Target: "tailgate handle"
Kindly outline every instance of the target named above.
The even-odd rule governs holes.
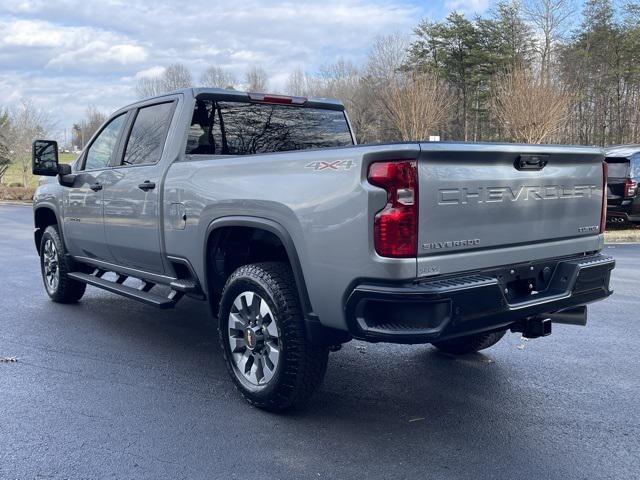
[[[540,170],[545,167],[548,162],[548,155],[521,154],[518,158],[515,163],[515,168],[519,170]]]

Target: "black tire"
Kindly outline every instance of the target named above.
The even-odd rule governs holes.
[[[68,277],[68,273],[72,271],[68,262],[65,248],[58,231],[57,226],[53,225],[46,228],[43,234],[40,244],[40,260],[41,272],[46,292],[53,301],[59,303],[77,303],[82,297],[86,288],[86,284],[77,281]],[[57,275],[57,281],[51,283],[48,279],[47,272],[51,272],[53,264],[50,260],[52,257],[47,251],[51,252],[51,243],[55,248],[55,275]]]
[[[304,320],[292,271],[287,264],[276,262],[266,262],[246,265],[239,268],[229,277],[223,290],[218,317],[219,337],[227,368],[236,388],[251,405],[270,411],[282,411],[304,405],[321,384],[327,368],[328,348],[310,344],[305,335]],[[258,370],[261,363],[264,385],[255,384],[246,377],[249,363]],[[246,301],[248,293],[256,304],[260,314],[252,327],[244,317],[252,318]],[[266,379],[267,352],[273,347],[278,354],[276,363],[271,363],[270,378]],[[263,346],[256,347],[256,342],[250,342],[251,333],[246,330],[245,325],[258,329]],[[241,337],[241,345],[232,351],[231,342]],[[248,355],[255,360],[244,360],[244,375],[241,370],[242,357]],[[262,302],[266,302],[270,312],[263,317]],[[273,338],[266,332],[276,326]],[[238,299],[243,306],[241,310],[237,309]],[[238,322],[241,316],[243,325]],[[235,313],[231,316],[233,308]],[[255,294],[259,297],[256,301]]]
[[[456,338],[439,342],[434,342],[432,343],[436,348],[445,353],[456,355],[462,355],[477,352],[495,345],[498,341],[502,339],[506,332],[506,330],[502,330],[496,332],[484,333]]]

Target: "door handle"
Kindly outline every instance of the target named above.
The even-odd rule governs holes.
[[[139,188],[144,191],[148,191],[154,189],[156,185],[155,184],[154,182],[149,182],[151,181],[147,180],[146,181],[138,185],[138,189]]]
[[[91,190],[92,190],[95,192],[102,190],[103,186],[99,183],[97,183],[97,182],[90,186]]]

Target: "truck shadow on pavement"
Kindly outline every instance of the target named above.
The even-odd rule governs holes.
[[[323,422],[363,427],[375,419],[375,423],[397,422],[409,429],[429,425],[431,429],[454,414],[457,423],[468,416],[478,422],[480,416],[490,423],[498,420],[506,411],[514,409],[513,399],[517,394],[517,386],[501,364],[493,359],[492,351],[456,357],[440,353],[430,345],[404,345],[374,344],[352,341],[337,352],[330,354],[328,372],[322,387],[307,407],[281,418],[310,420],[316,418]],[[118,338],[128,346],[127,351],[117,350],[118,357],[133,354],[140,366],[148,362],[164,370],[167,377],[185,374],[203,382],[199,387],[208,392],[211,388],[222,389],[244,408],[244,401],[234,390],[223,361],[218,340],[216,319],[211,317],[207,303],[185,300],[175,310],[161,311],[101,292],[96,292],[84,300],[79,307],[63,307],[82,317],[88,316],[95,327],[110,339]],[[521,417],[531,417],[538,409],[522,403]],[[273,416],[268,413],[246,406],[255,415]],[[449,431],[452,424],[446,421],[443,425]],[[206,384],[213,379],[215,386]]]
[[[485,413],[513,394],[514,382],[503,372],[500,363],[493,360],[491,351],[456,357],[441,353],[429,345],[412,345],[369,344],[352,340],[339,351],[330,354],[328,372],[322,387],[307,407],[287,415],[298,418],[332,418],[355,421],[353,409],[363,410],[363,416],[393,417],[411,423],[474,406]],[[222,358],[215,319],[211,316],[207,304],[186,299],[174,310],[158,310],[95,290],[77,306],[51,305],[65,310],[65,322],[82,322],[72,327],[76,334],[79,328],[90,328],[97,336],[121,344],[110,351],[105,344],[93,352],[98,355],[112,356],[144,366],[148,362],[153,362],[156,368],[168,369],[166,376],[183,372],[183,367],[206,366],[198,375],[222,381],[222,387],[236,396]],[[241,397],[237,394],[237,401],[243,406]],[[261,410],[248,407],[257,413]]]

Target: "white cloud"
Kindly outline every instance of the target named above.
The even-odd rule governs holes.
[[[68,47],[73,41],[72,37],[77,35],[79,29],[72,29],[64,30],[56,27],[46,22],[21,20],[13,22],[0,22],[2,28],[3,34],[0,38],[0,45],[4,45],[14,47],[39,47],[60,48]]]
[[[120,44],[110,45],[104,41],[91,41],[85,45],[74,50],[62,53],[54,57],[47,63],[45,67],[92,67],[99,65],[110,65],[117,64],[121,65],[136,64],[144,61],[148,56],[144,48],[131,44]]]
[[[10,3],[4,7],[8,11],[14,13],[23,13],[34,12],[43,3],[40,1],[32,1],[24,0],[22,1],[15,1]]]
[[[155,65],[157,66],[150,67],[146,69],[136,72],[134,76],[136,80],[141,78],[150,77],[155,77],[160,75],[165,71],[165,67]]]
[[[262,58],[260,53],[256,51],[244,50],[240,50],[234,52],[229,55],[230,59],[239,61],[244,62],[259,62]]]
[[[451,0],[447,1],[446,5],[448,9],[471,14],[475,13],[480,14],[486,11],[491,3],[490,0]]]
[[[424,7],[416,7],[413,0],[301,0],[297,1],[223,0],[214,3],[209,0],[157,0],[150,2],[143,0],[13,0],[0,4],[0,104],[16,102],[23,98],[36,96],[43,105],[57,113],[63,126],[79,120],[88,104],[92,104],[105,110],[113,110],[133,100],[136,79],[159,74],[166,65],[178,62],[187,65],[196,80],[206,67],[214,65],[226,68],[241,81],[250,65],[259,64],[269,73],[271,88],[283,88],[289,72],[300,66],[311,73],[341,57],[358,63],[364,58],[374,36],[397,31],[408,32],[424,15]]]
[[[47,61],[39,63],[41,68],[54,67],[64,68],[73,67],[81,71],[86,68],[102,65],[107,68],[115,66],[126,65],[145,61],[148,55],[145,49],[134,41],[119,33],[88,26],[73,26],[59,25],[40,20],[0,20],[0,30],[4,32],[0,39],[0,54],[4,53],[6,58],[5,65],[19,69],[24,65],[28,68],[32,68],[31,62],[24,62],[25,53],[29,53],[28,59],[35,54],[35,62],[39,57]]]

